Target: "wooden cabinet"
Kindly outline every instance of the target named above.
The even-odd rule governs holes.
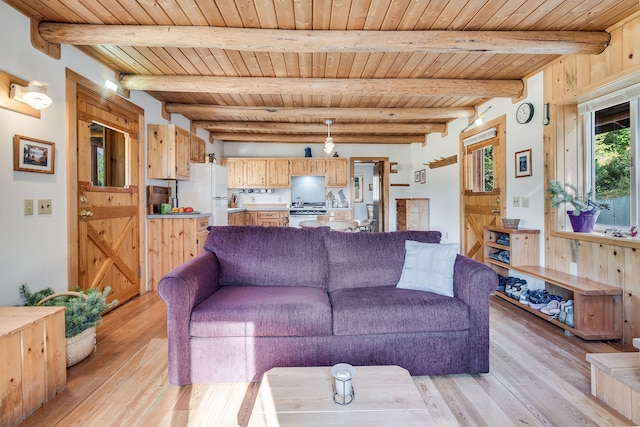
[[[522,304],[499,291],[495,291],[494,295],[509,302],[586,340],[605,340],[622,338],[622,312],[621,303],[622,289],[613,286],[539,266],[539,230],[527,229],[511,229],[494,226],[484,226],[484,261],[500,275],[509,276],[510,270],[543,280],[546,288],[550,293],[561,296],[565,300],[574,299],[574,326],[570,327],[564,323],[526,305]]]
[[[162,276],[178,266],[204,251],[204,246],[208,233],[209,217],[195,218],[182,218],[169,216],[165,218],[153,218],[148,220],[149,268],[149,288],[157,291],[157,286]]]
[[[245,160],[238,158],[223,158],[221,161],[221,165],[227,167],[228,187],[231,188],[244,188],[244,177],[245,175],[244,170]]]
[[[230,226],[245,225],[245,212],[235,212],[233,213],[229,213],[228,216],[228,225]]]
[[[290,158],[291,164],[291,176],[304,176],[315,175],[320,176],[325,175],[326,171],[326,159],[322,158]]]
[[[0,370],[0,426],[16,426],[64,389],[67,381],[65,326],[64,307],[0,307],[0,359],[2,363]]]
[[[193,163],[205,163],[206,148],[206,144],[205,140],[201,138],[194,134],[191,134],[190,149],[190,161]]]
[[[245,176],[244,183],[246,187],[251,188],[255,187],[264,188],[266,187],[267,179],[267,159],[245,159]]]
[[[404,198],[402,199],[396,199],[396,230],[429,230],[429,198]]]
[[[262,226],[288,226],[288,211],[258,211],[257,214],[257,225]]]
[[[148,127],[148,170],[147,174],[149,178],[158,179],[164,179],[189,180],[189,167],[191,155],[191,133],[173,124],[150,124]]]
[[[270,188],[286,188],[290,187],[290,163],[289,159],[267,159],[267,186]]]
[[[327,187],[348,187],[349,185],[348,158],[332,158],[330,159],[326,159],[326,169],[325,176],[326,178],[325,183]]]

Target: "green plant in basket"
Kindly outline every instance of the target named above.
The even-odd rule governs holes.
[[[117,299],[110,303],[106,303],[107,297],[110,291],[110,287],[106,287],[102,293],[96,289],[91,289],[85,292],[78,289],[74,292],[58,294],[55,294],[51,287],[32,293],[26,284],[20,285],[20,294],[25,303],[25,306],[43,305],[48,306],[62,306],[66,307],[65,314],[65,334],[67,338],[73,337],[88,329],[101,323],[101,313],[105,310],[112,307],[117,304]]]

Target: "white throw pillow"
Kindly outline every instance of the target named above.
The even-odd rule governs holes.
[[[401,277],[396,288],[417,290],[434,293],[451,297],[454,297],[453,284],[453,276],[455,260],[458,253],[458,244],[448,244],[424,243],[407,240],[405,244],[406,253]]]

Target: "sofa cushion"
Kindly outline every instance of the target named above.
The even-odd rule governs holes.
[[[199,337],[287,336],[324,336],[331,335],[331,308],[327,292],[323,289],[314,287],[264,286],[223,286],[195,308],[191,315],[190,336]]]
[[[454,293],[453,285],[454,265],[458,252],[458,244],[439,244],[423,243],[412,241],[405,241],[406,253],[400,280],[397,285],[398,288],[416,290],[436,293],[441,295],[453,297]]]
[[[220,265],[219,285],[283,286],[325,287],[327,280],[327,258],[323,238],[328,232],[327,228],[301,229],[285,227],[237,226],[223,226],[221,227],[211,227],[209,235],[205,243],[205,250],[213,252],[217,255]]]
[[[394,286],[342,289],[330,292],[330,298],[333,309],[333,335],[346,335],[454,331],[469,329],[469,308],[462,300],[432,293],[398,288]]]
[[[329,278],[328,287],[329,291],[345,288],[353,288],[375,286],[395,286],[400,279],[405,255],[405,241],[410,240],[427,243],[440,243],[441,233],[436,231],[397,231],[399,232],[371,233],[355,233],[329,232],[324,237],[324,241],[328,255],[329,269]]]

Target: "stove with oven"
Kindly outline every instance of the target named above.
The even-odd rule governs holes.
[[[300,228],[299,223],[306,220],[312,220],[316,219],[318,215],[325,215],[327,212],[326,206],[323,204],[305,203],[301,206],[295,206],[290,208],[289,215],[289,226],[291,227]]]

